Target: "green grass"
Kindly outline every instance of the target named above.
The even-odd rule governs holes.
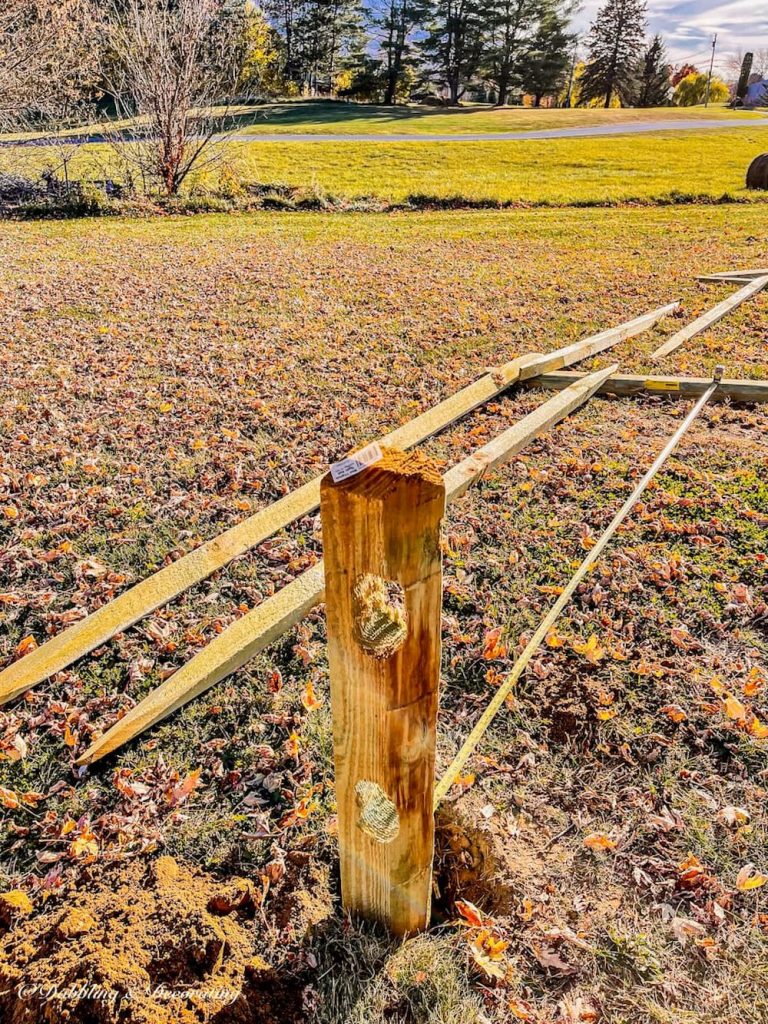
[[[332,193],[351,195],[371,194],[396,201],[418,193],[442,197],[458,195],[475,199],[564,204],[658,198],[676,192],[717,197],[726,192],[748,198],[743,182],[750,159],[768,147],[768,131],[764,129],[677,134],[665,133],[632,137],[505,142],[439,143],[291,143],[233,144],[233,158],[242,180],[280,181],[295,185],[316,185]]]
[[[378,133],[449,133],[522,131],[604,124],[614,125],[659,120],[731,118],[741,120],[762,116],[751,112],[733,111],[723,106],[681,108],[667,107],[644,109],[621,108],[607,110],[596,108],[551,109],[517,107],[495,108],[486,104],[469,104],[457,109],[412,105],[395,107],[322,101],[298,101],[236,108],[233,112],[238,131],[250,133]]]
[[[255,182],[317,188],[335,195],[350,197],[369,196],[396,203],[414,195],[483,201],[557,205],[614,203],[624,201],[668,201],[674,194],[719,198],[725,194],[744,201],[762,198],[762,194],[745,191],[745,170],[754,156],[768,148],[767,129],[744,129],[678,133],[666,132],[639,136],[465,143],[279,142],[229,143],[222,154],[230,180],[233,173],[243,183]],[[76,156],[70,174],[96,177],[121,176],[112,150],[106,145],[84,146]],[[33,174],[56,159],[56,153],[46,147],[0,150],[0,168]],[[221,171],[211,168],[194,176],[190,185],[216,187]]]

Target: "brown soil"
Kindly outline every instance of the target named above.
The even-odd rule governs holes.
[[[271,1024],[278,1021],[284,1024],[303,1017],[301,967],[286,968],[285,950],[305,938],[310,929],[331,914],[327,872],[300,855],[286,859],[285,872],[262,905],[262,882],[236,878],[224,882],[182,866],[169,856],[160,857],[150,866],[137,862],[88,888],[84,886],[63,901],[19,923],[0,940],[0,1019],[9,1024],[124,1024]]]

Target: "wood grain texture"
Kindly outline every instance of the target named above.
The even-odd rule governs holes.
[[[319,504],[320,480],[319,476],[137,584],[0,672],[0,704],[8,701],[67,667],[135,623],[299,518],[316,510]],[[674,303],[651,311],[630,321],[546,355],[530,354],[510,361],[490,371],[468,386],[381,438],[380,444],[407,449],[430,437],[505,390],[518,380],[570,365],[647,329],[676,307]]]
[[[712,378],[622,374],[614,373],[601,383],[596,393],[600,395],[630,396],[646,394],[674,398],[685,398],[698,397],[706,392],[712,382]],[[712,398],[711,402],[758,403],[768,402],[768,381],[723,378]],[[576,371],[561,371],[554,373],[548,373],[526,382],[526,386],[532,388],[539,387],[558,390],[572,387],[574,383],[585,378]]]
[[[763,289],[768,285],[768,275],[755,279],[732,294],[720,303],[713,307],[675,334],[651,354],[651,358],[655,360],[663,357],[678,349],[684,343],[712,326],[745,301]]]
[[[381,461],[339,485],[326,476],[321,486],[321,512],[324,540],[326,607],[342,896],[345,907],[360,917],[380,922],[397,935],[425,929],[429,920],[434,836],[433,791],[441,642],[440,637],[442,583],[439,532],[445,505],[445,486],[439,472],[423,454],[387,450]],[[398,646],[378,657],[360,642],[361,623],[371,614],[370,603],[359,597],[361,582],[372,578],[401,588],[405,626]],[[378,799],[383,811],[377,816],[370,802]],[[383,817],[380,831],[375,823]]]
[[[89,747],[77,760],[78,765],[92,763],[119,748],[245,664],[268,645],[299,621],[323,600],[324,565],[320,562],[230,626],[168,679],[149,694]],[[586,376],[575,374],[574,380],[558,389],[561,393],[550,398],[503,433],[504,443],[498,443],[498,438],[478,450],[445,474],[447,502],[455,500],[492,468],[497,468],[545,430],[561,420],[585,402],[598,389],[615,366]]]

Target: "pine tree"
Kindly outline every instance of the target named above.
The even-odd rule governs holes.
[[[519,65],[530,44],[530,39],[541,12],[542,0],[492,0],[488,16],[489,40],[483,63],[485,75],[497,88],[497,106],[504,106],[507,102],[510,91],[519,81]]]
[[[427,0],[388,0],[382,16],[374,21],[382,31],[381,49],[384,54],[384,68],[385,86],[384,103],[390,105],[396,102],[398,88],[402,83],[405,73],[412,64],[410,39],[414,29],[423,23],[427,13]]]
[[[588,101],[605,97],[604,107],[609,108],[614,95],[625,104],[631,103],[637,87],[637,62],[645,36],[646,0],[608,0],[599,11],[590,29],[589,56],[581,81],[581,99]]]
[[[650,42],[639,64],[637,72],[638,84],[635,105],[639,107],[653,107],[666,105],[669,101],[671,89],[671,67],[668,61],[664,45],[661,36],[657,34]]]
[[[546,11],[540,22],[521,67],[521,83],[524,90],[534,96],[535,106],[539,106],[543,97],[555,93],[563,84],[571,57],[570,53],[574,39],[573,33],[567,33],[568,16],[554,8]]]
[[[433,20],[421,45],[434,80],[448,90],[450,105],[458,105],[469,83],[479,68],[487,46],[487,4],[482,0],[437,0],[433,12]]]

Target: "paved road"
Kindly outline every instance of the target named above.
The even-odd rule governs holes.
[[[246,143],[271,142],[374,142],[379,143],[490,142],[612,136],[651,133],[661,131],[681,131],[732,128],[768,128],[768,117],[749,119],[698,119],[660,120],[618,124],[555,128],[538,130],[505,132],[408,134],[398,133],[281,133],[256,132],[251,134],[228,134],[224,137],[231,141]],[[0,139],[0,147],[44,146],[51,141],[42,136],[33,139],[15,140]],[[92,134],[85,137],[73,135],[71,142],[78,138],[87,143],[99,143],[108,141],[103,134]],[[59,142],[70,141],[60,137]]]
[[[259,142],[463,142],[523,141],[528,140],[607,136],[648,133],[662,131],[679,131],[730,128],[755,128],[768,127],[768,118],[748,119],[696,119],[660,120],[635,123],[556,128],[529,131],[441,134],[400,134],[282,133],[261,132],[250,134],[236,134],[230,137],[232,141],[253,143]]]

